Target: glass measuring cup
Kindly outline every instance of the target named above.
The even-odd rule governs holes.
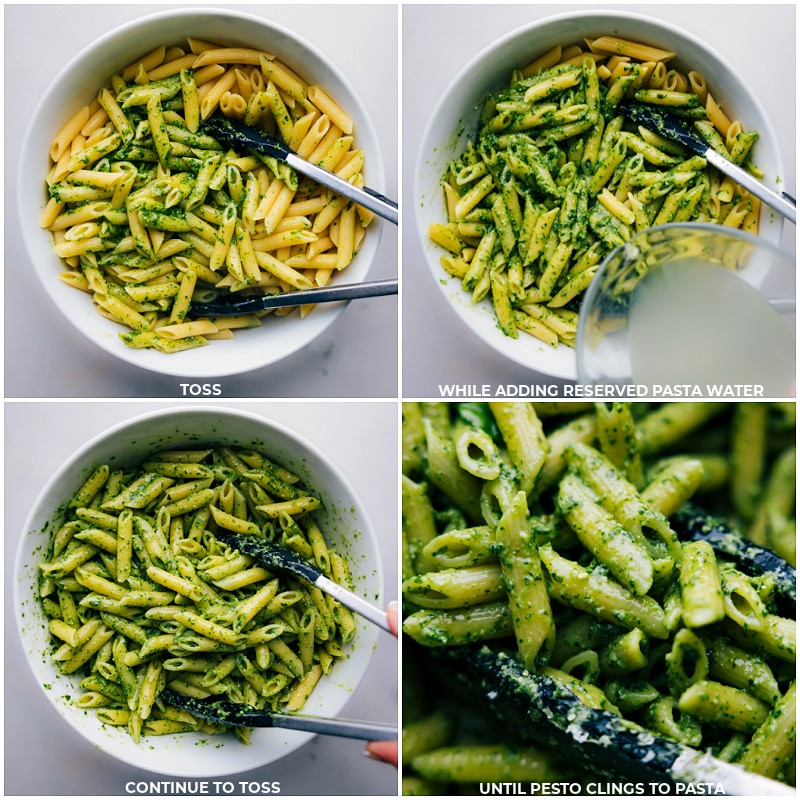
[[[610,253],[588,289],[581,308],[576,345],[578,382],[589,385],[634,385],[650,388],[649,394],[664,394],[664,387],[688,387],[679,396],[695,396],[716,395],[726,387],[750,385],[754,397],[794,397],[796,368],[795,317],[796,280],[794,258],[769,242],[743,231],[705,223],[659,225],[641,232]]]

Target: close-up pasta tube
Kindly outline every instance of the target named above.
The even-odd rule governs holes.
[[[496,402],[407,402],[403,404],[403,529],[404,679],[403,794],[489,793],[489,785],[513,780],[541,784],[569,781],[572,793],[607,794],[591,782],[599,775],[617,781],[658,776],[669,785],[709,780],[715,772],[709,764],[694,775],[661,761],[664,748],[683,746],[742,769],[727,774],[726,793],[744,793],[747,772],[794,786],[796,622],[794,601],[796,448],[794,403]],[[489,480],[462,453],[458,439],[473,437],[477,429],[490,439],[500,470]],[[616,729],[639,737],[634,756],[614,738]],[[599,740],[608,757],[600,764],[590,748]],[[581,708],[604,713],[589,720]],[[529,443],[521,459],[519,442]]]

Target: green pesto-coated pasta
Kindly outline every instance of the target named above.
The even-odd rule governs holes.
[[[766,478],[761,498],[748,531],[749,537],[757,543],[770,548],[788,561],[791,565],[796,565],[796,523],[793,517],[795,503],[797,460],[796,446],[788,446],[780,453],[772,465]]]
[[[251,451],[214,447],[156,454],[122,473],[111,473],[108,467],[97,469],[65,507],[66,523],[55,527],[49,558],[41,563],[40,593],[56,648],[53,657],[59,672],[83,676],[77,702],[109,724],[125,727],[134,739],[197,729],[206,724],[164,705],[158,698],[164,685],[199,698],[215,694],[263,708],[301,707],[319,680],[344,656],[356,630],[351,614],[327,602],[318,590],[269,571],[219,541],[214,533],[225,528],[259,537],[276,535],[275,523],[246,498],[272,499],[257,481],[267,482],[293,501],[317,499],[288,472]],[[304,542],[310,556],[324,563],[333,580],[353,588],[345,560],[325,542],[308,503],[294,508],[294,518],[284,511],[282,526]]]
[[[425,777],[431,780],[465,783],[509,781],[538,781],[551,779],[553,774],[548,759],[537,749],[521,749],[508,747],[464,746],[465,747],[439,748],[415,757],[411,762],[413,769]]]
[[[639,420],[637,424],[637,436],[639,448],[643,455],[658,454],[675,442],[701,427],[712,418],[724,410],[724,404],[708,402],[688,402],[684,403],[668,403]]]
[[[480,481],[474,476],[461,470],[456,455],[454,442],[448,438],[449,432],[440,429],[427,417],[424,424],[428,457],[428,472],[429,480],[449,497],[458,508],[466,515],[468,520],[474,523],[481,520],[480,507]]]
[[[630,404],[621,402],[613,403],[599,403],[595,404],[598,426],[597,435],[599,448],[612,464],[617,467],[628,480],[636,487],[641,488],[643,481],[641,454],[636,443],[635,422],[632,416]]]
[[[546,665],[541,670],[541,674],[554,679],[571,689],[587,706],[619,715],[619,710],[614,706],[597,686],[576,678],[566,672]]]
[[[644,713],[648,726],[671,739],[693,747],[699,745],[702,739],[702,731],[700,721],[689,714],[681,714],[673,697],[669,696],[661,696],[647,707]],[[675,719],[677,709],[680,719]]]
[[[430,646],[441,646],[463,644],[506,637],[513,634],[512,616],[507,602],[492,602],[454,610],[420,610],[409,615],[403,620],[402,630],[418,643]]]
[[[764,659],[732,644],[723,637],[715,637],[705,646],[708,657],[708,675],[721,682],[747,691],[772,706],[780,696],[778,684],[771,669]]]
[[[433,515],[433,509],[429,500],[427,486],[413,481],[410,477],[402,475],[402,486],[403,529],[407,538],[407,544],[411,561],[416,572],[424,572],[431,568],[432,564],[423,553],[424,548],[436,537],[437,532]]]
[[[673,640],[672,648],[665,658],[668,686],[674,696],[678,696],[691,685],[707,678],[709,673],[709,660],[704,643],[688,628],[683,628],[677,632]]]
[[[705,680],[694,683],[681,694],[678,703],[681,710],[700,719],[740,731],[753,733],[769,715],[770,709],[766,704],[741,690],[711,681]]]
[[[494,601],[506,596],[506,591],[502,578],[501,566],[496,563],[458,569],[447,569],[414,576],[403,583],[402,590],[404,597],[413,604],[427,608],[459,608]]]
[[[659,697],[659,691],[646,681],[626,679],[613,679],[605,685],[605,694],[619,709],[624,714],[629,714],[637,712],[649,705]]]
[[[476,526],[476,527],[457,530],[451,530],[441,534],[430,540],[423,549],[423,555],[439,569],[464,567],[493,562],[497,559],[493,549],[495,542],[495,536],[490,526]]]
[[[425,779],[415,775],[403,775],[401,782],[401,792],[403,796],[441,796],[445,793],[444,784],[438,782]]]
[[[746,575],[729,564],[720,564],[719,571],[722,586],[723,602],[726,616],[743,627],[751,629],[757,629],[762,627],[764,618],[768,615],[768,610],[760,595],[757,587]]]
[[[570,474],[561,481],[557,502],[558,511],[566,520],[580,540],[599,562],[606,565],[617,580],[636,595],[646,595],[653,583],[653,563],[643,543],[639,541],[596,501],[592,492],[579,478]]]
[[[519,474],[518,485],[526,494],[530,494],[540,470],[544,464],[548,451],[548,445],[539,419],[532,404],[494,402],[489,404],[506,444],[510,458]]]
[[[542,660],[546,662],[548,651],[552,649],[555,638],[555,629],[551,608],[538,551],[536,537],[529,523],[525,491],[519,491],[511,508],[503,515],[496,529],[497,548],[502,568],[502,577],[508,592],[514,630],[521,658],[528,668],[534,669],[542,649],[544,649]]]
[[[683,606],[683,621],[690,628],[703,627],[723,619],[725,612],[721,579],[713,550],[707,542],[700,541],[683,544],[683,559],[680,570],[680,583]]]
[[[484,480],[490,480],[499,476],[501,465],[497,450],[490,436],[486,432],[461,423],[454,435],[456,452],[459,463],[464,470]]]
[[[768,655],[790,663],[796,663],[796,622],[792,619],[772,614],[768,614],[764,619],[762,626],[756,629],[747,629],[734,625],[726,627],[726,631],[736,642],[749,647],[755,646],[763,651]]]
[[[645,485],[641,493],[642,500],[654,511],[668,518],[691,498],[704,479],[704,464],[700,459],[688,457],[675,457],[659,464],[658,468]]]
[[[555,484],[564,472],[567,465],[565,455],[567,447],[574,442],[591,443],[597,434],[597,422],[594,414],[583,414],[566,423],[548,435],[548,453],[537,480],[534,492],[540,493]]]
[[[456,670],[438,676],[432,692],[424,679],[414,690],[413,720],[440,714],[453,722],[449,740],[403,764],[410,791],[456,793],[460,781],[439,755],[452,763],[454,748],[476,744],[495,754],[517,738],[502,713],[517,697],[504,695],[502,673],[495,696],[490,675],[482,676],[479,688],[469,678],[471,659],[480,657],[482,670],[495,650],[544,692],[572,693],[588,708],[621,716],[638,734],[676,742],[791,784],[794,766],[793,673],[796,656],[796,624],[786,599],[785,581],[711,547],[696,524],[690,534],[685,522],[725,515],[732,528],[766,541],[770,531],[788,531],[794,524],[793,410],[766,402],[762,495],[751,519],[731,505],[736,403],[513,403],[418,403],[421,418],[435,431],[437,454],[430,460],[425,447],[405,478],[416,490],[403,497],[412,517],[417,503],[425,502],[428,538],[422,552],[429,563],[423,571],[407,560],[404,578],[404,659],[421,672],[442,662],[426,659],[425,648],[466,647]],[[437,484],[430,477],[444,463],[453,471],[452,459],[441,459],[464,429],[465,422],[489,436],[502,468],[496,477],[479,478],[468,459],[457,460],[460,472]],[[520,470],[519,443],[508,419],[528,420],[531,408],[536,412],[536,446],[527,448],[533,463]],[[552,750],[548,763],[558,780],[592,780],[577,764],[566,763]],[[473,709],[464,687],[476,694],[475,706],[500,713],[499,726],[458,727],[472,718]],[[503,594],[486,602],[485,584],[464,579],[499,575]],[[579,712],[570,727],[579,737],[584,723]],[[476,490],[480,517],[473,513]],[[454,494],[461,483],[467,496]],[[487,412],[497,425],[485,424]]]
[[[640,628],[653,638],[666,638],[668,634],[663,611],[655,600],[647,596],[637,597],[612,580],[597,572],[590,572],[576,563],[564,558],[556,553],[549,544],[540,549],[540,556],[546,569],[545,573],[551,595],[561,602],[611,622],[616,622],[627,628]]]
[[[755,732],[751,741],[746,747],[739,761],[744,768],[772,778],[776,777],[785,763],[792,757],[796,743],[796,684],[794,681],[778,702],[773,712],[767,716]]]
[[[641,629],[636,628],[617,637],[601,650],[599,658],[602,671],[607,675],[619,675],[634,672],[644,667],[647,663],[646,653],[648,641]]]
[[[401,746],[402,757],[404,761],[409,761],[422,753],[433,750],[447,743],[453,732],[453,724],[451,719],[445,714],[441,712],[436,712],[409,723],[403,726]]]
[[[402,439],[402,473],[408,475],[417,470],[421,467],[425,445],[425,435],[422,423],[422,413],[418,403],[407,402],[403,404],[401,433]]]
[[[635,487],[596,449],[580,443],[573,443],[565,451],[568,464],[595,493],[599,501],[639,541],[648,547],[653,554],[658,552],[648,540],[655,537],[665,552],[676,560],[680,561],[680,551],[675,534],[664,516],[656,512],[644,502]]]
[[[759,496],[761,492],[766,458],[767,420],[768,407],[762,403],[748,403],[738,405],[733,413],[731,458],[731,501],[735,509],[746,519],[750,520],[754,516]]]

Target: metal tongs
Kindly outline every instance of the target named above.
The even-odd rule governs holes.
[[[278,294],[266,295],[249,295],[227,294],[206,303],[191,303],[191,313],[197,317],[214,317],[231,316],[255,313],[263,310],[312,304],[342,301],[368,297],[373,297],[398,294],[398,279],[390,279],[301,290]]]
[[[253,151],[275,158],[300,173],[344,196],[394,224],[398,224],[398,207],[397,203],[374,190],[357,186],[313,163],[306,161],[279,140],[261,131],[228,118],[220,114],[215,114],[204,123],[203,132],[231,147]]]
[[[711,147],[705,139],[686,121],[660,108],[635,101],[625,100],[618,105],[619,112],[633,121],[652,131],[681,144],[702,157],[721,172],[737,181],[739,184],[790,221],[796,225],[796,204],[793,198],[786,193],[776,193],[770,189],[745,170],[730,161]]]
[[[166,687],[160,694],[165,703],[182,709],[193,715],[222,725],[252,727],[273,727],[371,741],[393,741],[397,739],[397,728],[392,726],[355,720],[326,718],[308,715],[282,713],[256,709],[249,706],[224,699],[198,699]]]
[[[237,533],[220,528],[214,534],[216,538],[242,553],[252,556],[263,565],[279,569],[292,574],[306,581],[340,602],[348,608],[384,630],[391,633],[385,612],[332,580],[314,565],[294,553],[259,536]]]
[[[166,687],[159,695],[165,702],[185,710],[193,715],[224,725],[255,727],[276,727],[350,738],[376,741],[397,739],[397,727],[376,723],[344,719],[333,719],[300,714],[272,712],[223,699],[200,699],[191,697]],[[391,632],[385,613],[362,598],[329,579],[317,567],[288,550],[259,537],[219,529],[214,533],[217,539],[245,554],[250,555],[264,565],[288,572],[310,583],[384,630]]]
[[[489,643],[424,649],[437,672],[447,675],[447,680],[466,689],[471,696],[482,696],[488,708],[510,729],[518,730],[524,737],[557,747],[559,754],[602,774],[671,785],[707,782],[723,786],[726,794],[750,796],[795,795],[794,789],[771,779],[746,771],[740,766],[659,736],[611,713],[586,706],[574,693],[549,677],[530,673],[515,655]],[[682,540],[707,540],[715,551],[755,574],[767,573],[774,577],[776,593],[793,605],[795,599],[796,575],[794,568],[770,551],[746,541],[723,521],[687,505],[670,520]]]

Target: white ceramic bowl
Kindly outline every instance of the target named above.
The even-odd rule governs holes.
[[[190,733],[171,736],[144,737],[137,745],[124,729],[101,725],[93,712],[73,707],[68,698],[77,696],[78,677],[59,674],[48,657],[51,647],[45,617],[36,591],[38,567],[62,507],[96,466],[107,463],[114,467],[136,464],[156,449],[217,443],[243,446],[259,450],[298,475],[306,486],[315,490],[322,501],[318,519],[327,541],[345,557],[352,569],[356,593],[382,608],[382,569],[376,537],[360,499],[336,466],[310,443],[284,427],[258,416],[225,408],[181,408],[149,413],[118,425],[95,437],[63,464],[40,493],[28,517],[18,546],[15,565],[14,606],[23,648],[34,675],[53,706],[79,734],[110,755],[136,767],[157,773],[198,778],[233,774],[263,766],[291,753],[312,738],[313,734],[277,729],[254,729],[249,746],[241,745],[233,735],[212,736]],[[357,631],[345,658],[337,661],[331,673],[319,682],[303,712],[335,718],[355,691],[367,669],[376,644],[377,628],[356,615]]]
[[[718,100],[730,115],[741,120],[747,130],[757,129],[761,135],[754,149],[754,160],[765,173],[764,183],[773,187],[782,172],[780,152],[772,126],[757,97],[731,64],[697,37],[670,24],[638,14],[615,11],[579,11],[551,17],[512,32],[490,45],[471,60],[456,77],[442,96],[431,116],[423,135],[415,168],[414,197],[417,229],[430,270],[449,303],[463,323],[496,351],[512,361],[546,375],[570,379],[577,377],[575,351],[563,345],[554,349],[523,333],[515,340],[501,334],[489,301],[473,305],[469,294],[462,289],[460,280],[447,275],[439,263],[444,250],[429,240],[427,233],[431,223],[445,221],[444,202],[440,182],[447,164],[462,151],[476,133],[482,102],[486,95],[507,85],[512,70],[528,63],[557,44],[582,43],[582,37],[613,34],[675,51],[677,57],[669,63],[679,69],[696,69],[704,75]],[[763,208],[760,222],[761,234],[777,245],[780,240],[783,220],[775,213]]]
[[[178,43],[190,36],[229,45],[243,45],[272,52],[309,82],[321,84],[353,118],[357,146],[365,152],[365,177],[370,188],[384,192],[383,162],[377,136],[367,113],[350,82],[324,54],[296,34],[261,17],[233,11],[194,7],[152,14],[115,29],[78,54],[60,73],[38,104],[25,137],[19,167],[18,203],[24,241],[33,265],[47,293],[67,319],[86,337],[117,357],[151,371],[193,378],[215,377],[242,373],[272,364],[306,346],[330,326],[347,304],[321,304],[303,319],[298,314],[265,319],[262,327],[237,332],[234,340],[213,342],[208,346],[168,355],[151,350],[134,350],[124,345],[117,334],[125,329],[99,315],[88,295],[62,284],[57,275],[65,269],[61,261],[52,251],[52,235],[39,227],[40,214],[46,200],[44,178],[47,171],[49,145],[61,126],[81,105],[91,101],[113,73],[159,45]],[[364,281],[378,249],[381,226],[377,219],[347,270],[338,277],[339,283]]]

